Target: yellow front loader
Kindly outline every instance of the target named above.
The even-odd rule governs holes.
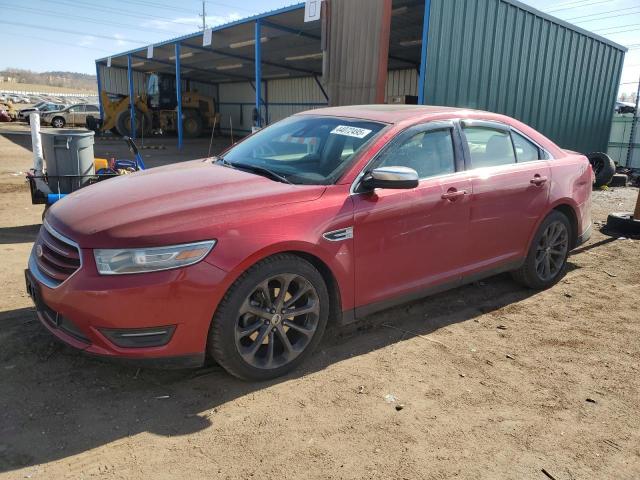
[[[183,131],[186,138],[201,136],[204,129],[212,129],[218,122],[219,113],[215,111],[215,103],[213,99],[202,95],[196,92],[185,92],[182,96]],[[95,119],[87,120],[87,126],[94,130],[109,131],[122,136],[130,136],[130,108],[128,96],[120,96],[113,101],[104,89],[100,93],[104,115],[104,120],[100,127]],[[165,109],[153,109],[148,106],[146,95],[135,97],[135,119],[136,133],[140,134],[149,135],[152,131],[173,132],[177,131],[177,113],[176,109],[169,110]]]

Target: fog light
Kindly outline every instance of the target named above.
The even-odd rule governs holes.
[[[133,348],[154,347],[166,345],[170,340],[175,330],[175,325],[150,328],[126,329],[99,329],[112,343],[119,347],[126,348]]]

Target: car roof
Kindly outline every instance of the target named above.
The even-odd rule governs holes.
[[[435,115],[447,113],[452,114],[472,111],[468,109],[441,106],[409,105],[405,104],[373,104],[369,105],[358,105],[331,107],[309,110],[301,114],[322,115],[344,117],[356,118],[393,124],[413,119],[419,119],[429,115]]]
[[[371,105],[359,105],[323,108],[310,110],[296,114],[299,115],[319,115],[349,118],[380,122],[394,125],[394,128],[402,128],[417,123],[441,120],[462,119],[498,122],[515,128],[548,150],[555,156],[562,155],[562,150],[550,140],[536,130],[514,118],[500,114],[475,109],[438,106],[397,104],[393,105],[385,104],[375,104]]]

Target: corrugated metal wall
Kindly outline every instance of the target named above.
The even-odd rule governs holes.
[[[633,119],[633,114],[614,114],[613,119],[612,128],[607,152],[612,159],[620,165],[632,168],[640,168],[640,128],[636,128],[635,137],[631,143],[632,153],[629,164],[628,162],[629,142],[630,144]]]
[[[416,69],[405,69],[401,70],[389,71],[386,86],[386,98],[388,102],[390,97],[405,95],[418,96],[418,73]]]
[[[320,88],[313,77],[303,77],[299,78],[268,80],[268,123],[272,123],[298,112],[321,107],[326,106],[327,102]]]
[[[268,80],[266,90],[263,84],[262,93],[268,104],[266,108],[261,108],[261,116],[270,124],[298,112],[315,108],[326,106],[327,102],[313,77],[278,79]],[[250,132],[253,121],[253,112],[255,105],[255,92],[249,81],[240,83],[223,83],[219,86],[221,122],[221,129],[228,132],[232,121],[234,131],[241,133]]]
[[[326,58],[323,73],[331,105],[346,105],[380,103],[384,102],[385,82],[388,60],[391,10],[391,0],[332,0],[328,5],[329,12],[328,47],[325,51]]]
[[[221,129],[228,131],[232,125],[234,132],[246,133],[251,131],[252,122],[252,114],[255,104],[255,91],[249,82],[244,82],[240,83],[221,83],[219,86],[219,93],[220,99],[219,104]]]
[[[113,94],[128,95],[128,86],[127,69],[118,67],[107,67],[104,65],[100,65],[100,74],[102,82],[102,88],[108,93]],[[134,71],[133,74],[134,86],[134,90],[137,95],[145,92],[145,76],[143,73]]]
[[[476,108],[507,114],[533,126],[563,147],[583,152],[606,150],[610,130],[613,106],[621,73],[624,51],[537,13],[512,0],[432,0],[425,86],[425,103],[430,104]]]

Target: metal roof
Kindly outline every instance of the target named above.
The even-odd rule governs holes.
[[[322,74],[321,38],[321,21],[304,23],[304,3],[298,3],[221,25],[212,28],[212,46],[203,47],[203,32],[200,31],[153,44],[154,51],[152,60],[146,58],[147,45],[111,56],[111,66],[118,68],[126,68],[128,55],[132,56],[133,70],[145,73],[153,72],[171,74],[175,71],[175,43],[181,43],[181,73],[183,78],[209,83],[219,83],[233,81],[253,81],[255,77],[254,54],[254,21],[262,20],[262,78],[267,79],[305,76]],[[393,0],[388,66],[390,70],[420,67],[421,42],[424,10],[424,0]],[[625,47],[533,8],[517,0],[502,0],[518,8],[532,13],[551,22],[600,41],[622,51],[626,51]],[[95,61],[100,64],[106,64],[108,56]]]
[[[304,22],[304,4],[296,4],[212,28],[212,45],[203,48],[203,31],[153,44],[153,58],[146,59],[147,46],[138,48],[111,56],[111,66],[117,68],[126,68],[128,54],[132,57],[133,70],[145,73],[153,72],[170,74],[175,72],[175,44],[179,42],[181,46],[181,73],[183,78],[210,83],[218,83],[230,81],[254,81],[255,36],[254,22],[260,18],[262,26],[261,38],[262,52],[262,79],[317,75],[322,75],[322,58],[320,44],[321,26],[320,22]],[[106,64],[108,56],[95,61],[101,64]]]

